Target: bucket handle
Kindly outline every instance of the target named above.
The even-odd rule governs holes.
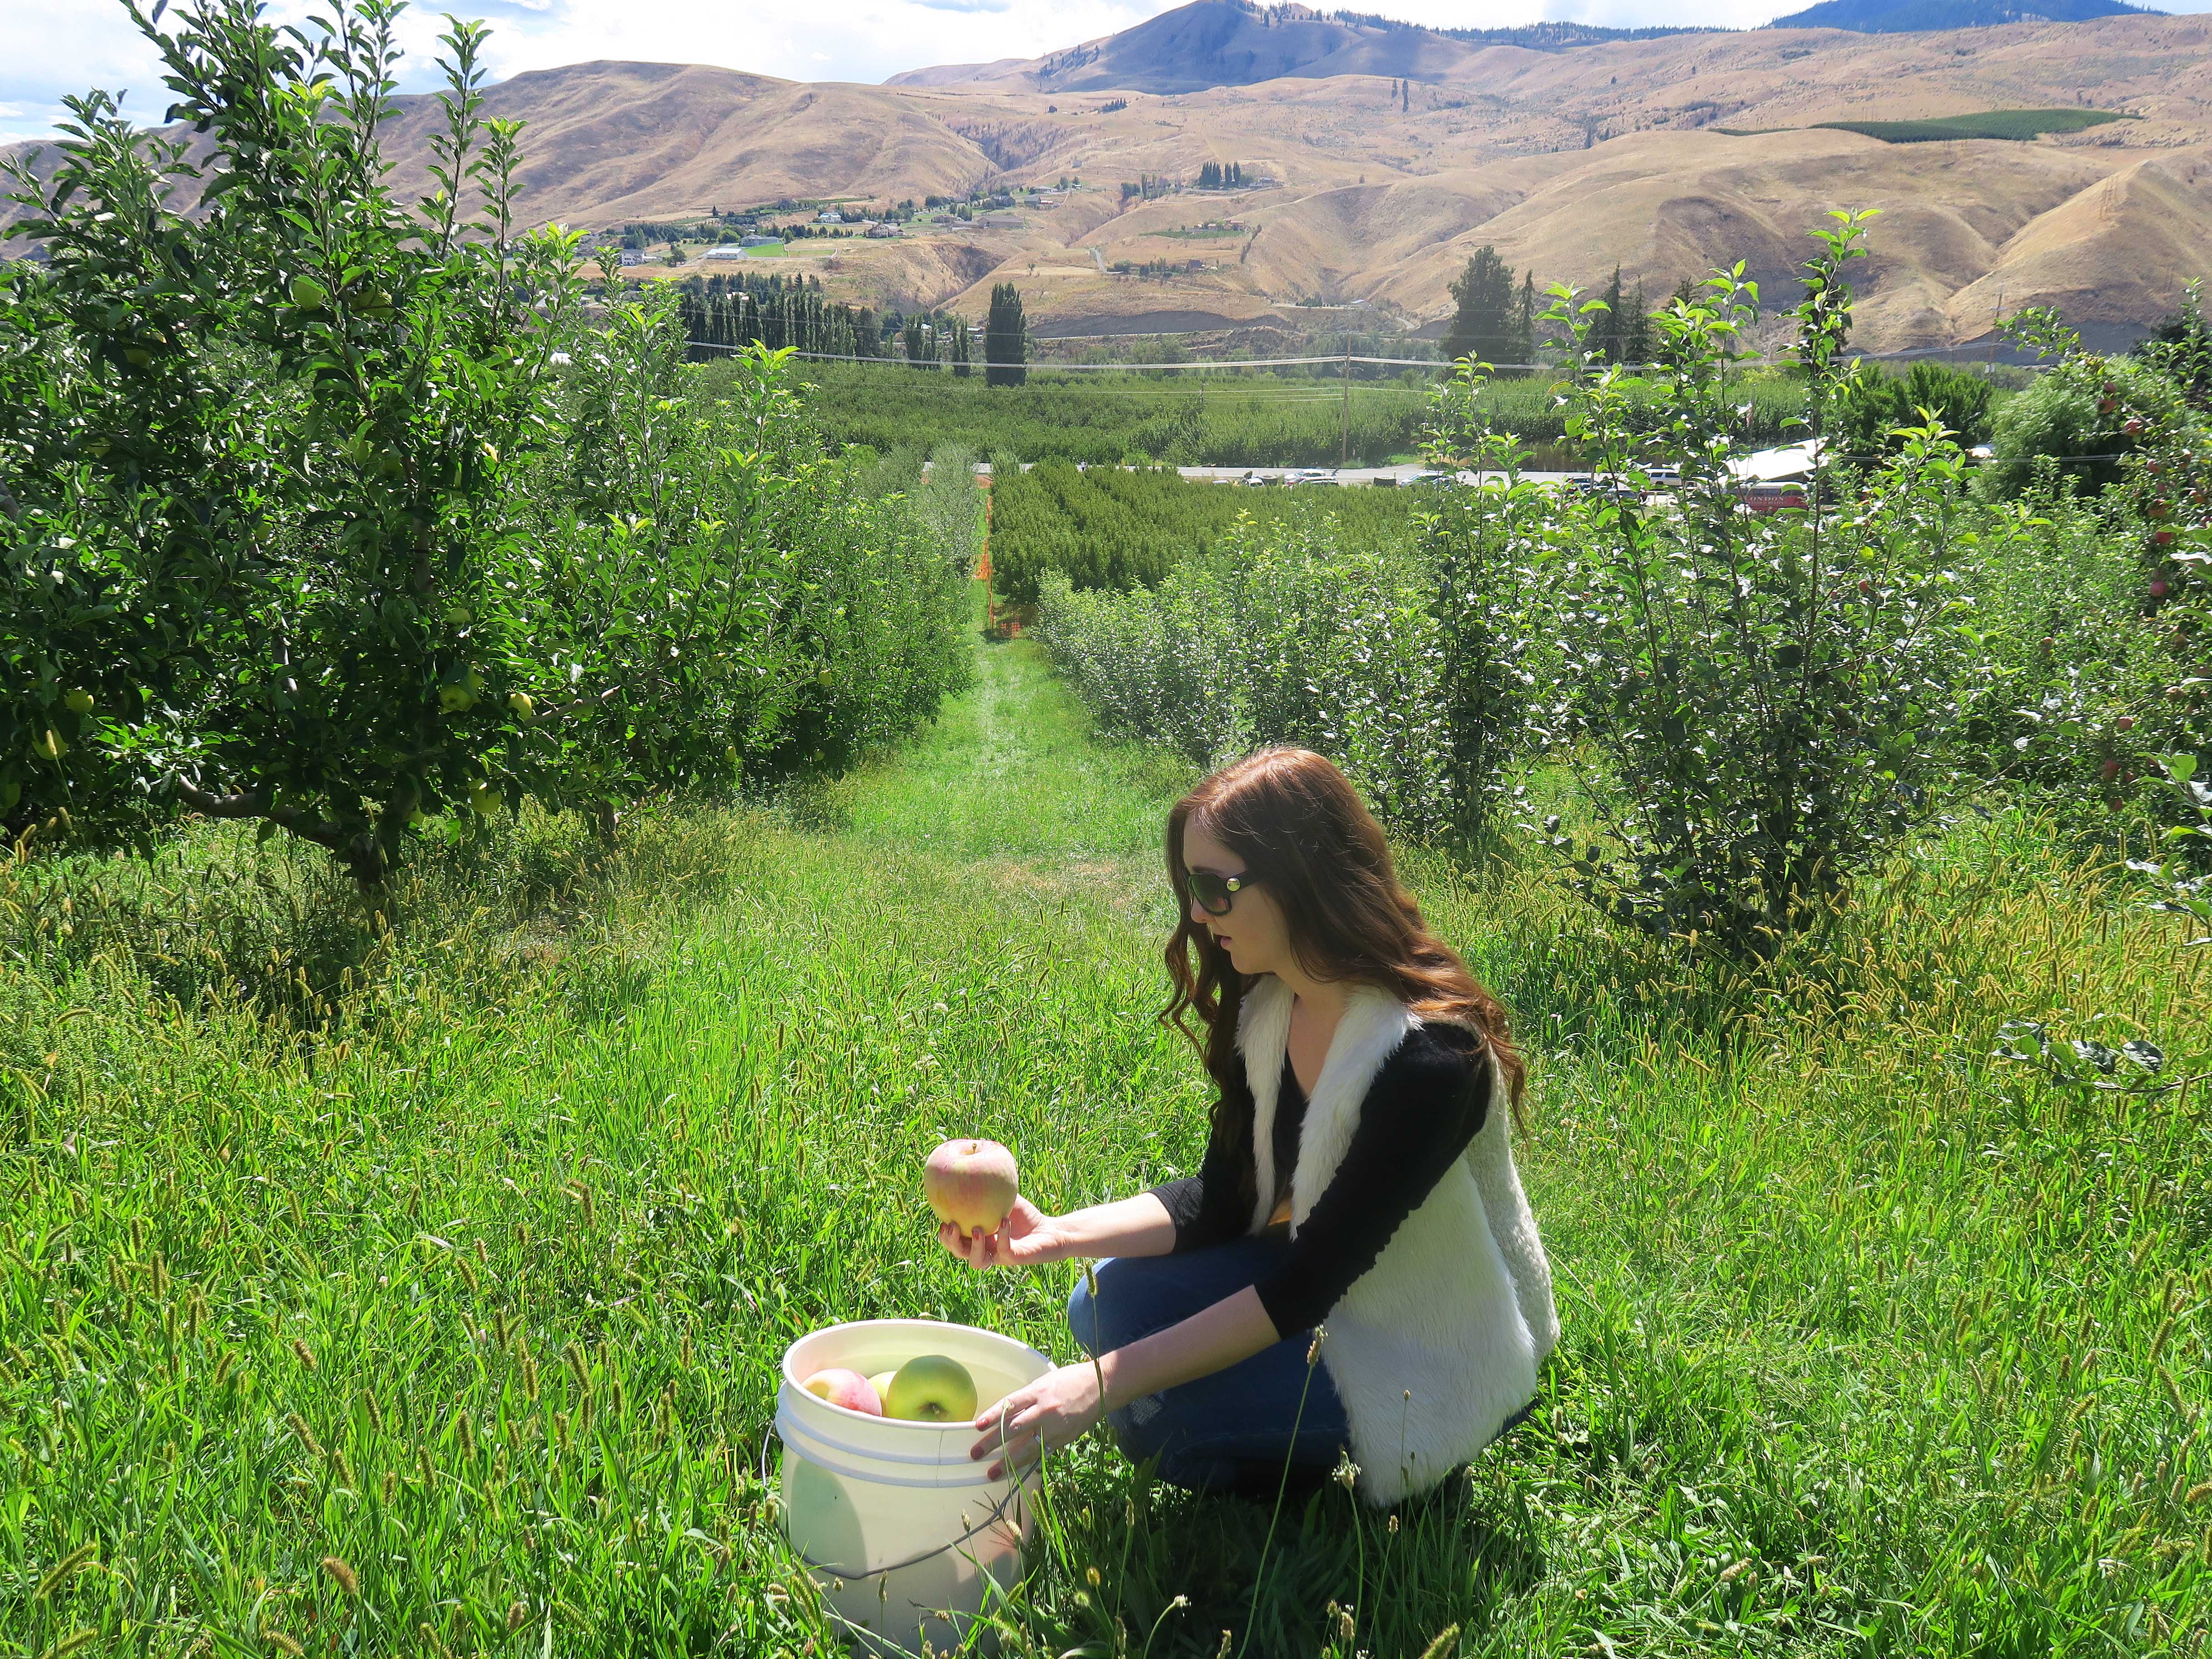
[[[794,1547],[792,1552],[810,1568],[849,1583],[898,1571],[958,1548],[1002,1518],[1008,1506],[1024,1492],[1024,1484],[1018,1478],[1009,1483],[1008,1490],[977,1524],[946,1543],[877,1569],[853,1571],[817,1561]],[[760,1470],[763,1486],[769,1485],[769,1435],[763,1434]],[[832,1470],[836,1473],[852,1474],[849,1471]],[[851,1478],[875,1479],[854,1474]]]

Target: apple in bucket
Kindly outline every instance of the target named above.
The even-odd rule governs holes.
[[[860,1373],[846,1368],[831,1368],[817,1372],[805,1380],[803,1388],[830,1403],[864,1414],[880,1417],[886,1413],[877,1389]]]
[[[974,1379],[965,1366],[945,1355],[922,1355],[909,1360],[896,1370],[884,1396],[884,1414],[893,1419],[927,1422],[958,1422],[974,1418],[979,1400]]]
[[[1018,1193],[1018,1173],[1015,1158],[1005,1146],[988,1139],[964,1138],[945,1141],[931,1153],[924,1166],[923,1189],[926,1200],[941,1222],[951,1222],[968,1236],[986,1235],[998,1231],[1012,1209]]]

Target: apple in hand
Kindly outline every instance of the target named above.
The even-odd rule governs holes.
[[[971,1374],[960,1363],[942,1355],[923,1355],[906,1362],[894,1375],[884,1401],[884,1414],[896,1419],[929,1422],[956,1422],[973,1419],[978,1407],[977,1389]]]
[[[868,1416],[884,1416],[884,1407],[877,1390],[865,1376],[848,1368],[830,1368],[807,1377],[803,1385],[806,1390],[833,1404]]]
[[[986,1139],[960,1139],[944,1142],[931,1153],[924,1166],[923,1186],[925,1198],[940,1221],[951,1223],[964,1233],[984,1236],[996,1232],[1006,1220],[1018,1196],[1018,1173],[1014,1157],[1004,1145]]]

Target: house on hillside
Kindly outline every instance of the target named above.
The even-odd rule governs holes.
[[[1015,229],[1022,228],[1024,222],[1018,214],[1001,211],[985,213],[975,217],[975,223],[981,228]]]
[[[901,234],[901,227],[896,223],[889,222],[878,222],[869,226],[865,234],[868,239],[882,239],[896,237]]]
[[[762,246],[780,246],[782,239],[777,236],[758,234],[744,236],[739,242],[740,248],[750,248]]]

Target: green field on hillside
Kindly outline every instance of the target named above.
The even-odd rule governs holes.
[[[1845,130],[1894,144],[1965,139],[1990,139],[2026,142],[2047,134],[2076,132],[2118,120],[2141,118],[2129,114],[2081,108],[1997,110],[1962,115],[1910,120],[1835,121],[1814,124],[1814,130]]]

